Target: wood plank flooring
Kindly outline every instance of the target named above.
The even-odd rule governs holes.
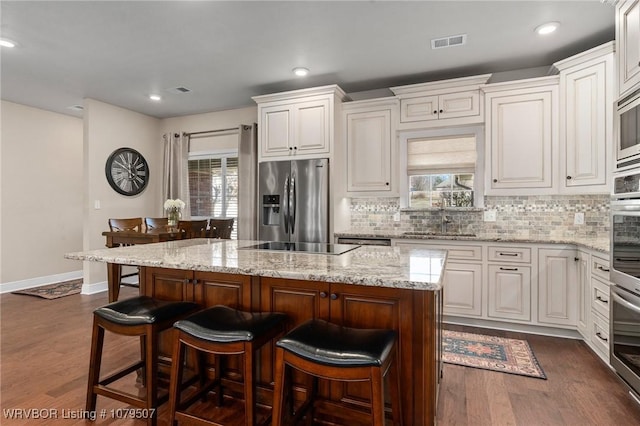
[[[614,374],[581,341],[455,326],[449,328],[528,340],[549,379],[542,380],[445,364],[437,420],[439,425],[577,425],[620,426],[640,424],[640,407],[632,401]],[[71,417],[84,408],[90,344],[92,310],[107,303],[106,293],[94,295],[75,295],[53,300],[20,295],[0,294],[0,378],[0,425],[144,425],[145,421],[112,417],[111,409],[126,408],[120,403],[98,396],[98,419],[93,423]],[[110,371],[122,364],[133,361],[138,356],[138,340],[106,334],[103,371]],[[58,419],[7,419],[8,411],[14,409],[53,410]],[[161,407],[159,425],[166,426],[167,403]],[[122,288],[121,298],[136,295],[137,289]],[[122,385],[135,392],[133,379]],[[235,416],[231,424],[242,424],[241,416]],[[99,414],[106,409],[104,420]]]

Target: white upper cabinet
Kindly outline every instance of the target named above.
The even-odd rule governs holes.
[[[640,84],[640,0],[624,0],[617,3],[616,8],[616,44],[618,72],[618,78],[619,96],[625,95]]]
[[[346,143],[346,155],[347,191],[351,196],[361,192],[365,195],[371,195],[376,192],[386,196],[397,194],[398,183],[395,177],[397,169],[396,127],[398,106],[398,100],[392,99],[343,103],[344,124]]]
[[[404,86],[392,87],[392,91],[400,101],[400,120],[399,129],[404,130],[457,125],[482,123],[484,119],[481,98],[480,86],[486,83],[492,74],[483,75]]]
[[[485,136],[486,144],[486,195],[518,195],[551,194],[557,192],[555,181],[557,173],[558,109],[558,77],[544,77],[513,82],[488,85],[484,87],[486,116]]]
[[[346,96],[338,86],[333,85],[309,89],[305,89],[269,95],[258,96],[253,98],[258,104],[259,152],[259,161],[331,157],[333,149],[335,116]]]
[[[609,193],[609,186],[613,145],[613,108],[615,84],[614,69],[614,43],[610,42],[554,64],[560,75],[560,191],[566,193]]]

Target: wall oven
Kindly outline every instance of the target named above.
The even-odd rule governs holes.
[[[640,88],[631,94],[620,99],[617,103],[617,112],[616,116],[617,122],[617,150],[616,148],[617,170],[623,170],[632,167],[640,167]]]
[[[640,168],[633,171],[615,177],[611,206],[611,257],[610,278],[612,282],[610,304],[610,361],[612,366],[633,391],[631,395],[640,403],[640,337]]]

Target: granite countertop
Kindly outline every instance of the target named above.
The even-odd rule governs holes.
[[[479,233],[475,235],[463,234],[426,234],[414,233],[403,231],[382,231],[351,229],[351,230],[335,233],[334,237],[373,238],[406,239],[423,240],[443,240],[466,241],[521,243],[552,244],[570,244],[580,246],[584,248],[601,252],[608,254],[610,249],[610,242],[609,238],[588,238],[552,237],[548,238],[540,237],[508,236],[499,236]]]
[[[188,270],[218,272],[258,276],[353,284],[358,285],[426,290],[439,290],[442,285],[443,272],[447,254],[446,250],[440,250],[400,247],[374,247],[362,246],[341,255],[332,255],[274,251],[262,251],[245,248],[262,241],[201,239],[175,241],[96,250],[64,254],[69,259]]]

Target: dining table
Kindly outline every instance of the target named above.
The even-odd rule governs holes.
[[[106,237],[106,247],[108,248],[171,241],[185,238],[185,234],[181,230],[155,229],[149,229],[141,231],[105,231],[101,234]],[[118,300],[121,280],[122,276],[122,265],[117,263],[107,263],[108,299],[110,303]]]

